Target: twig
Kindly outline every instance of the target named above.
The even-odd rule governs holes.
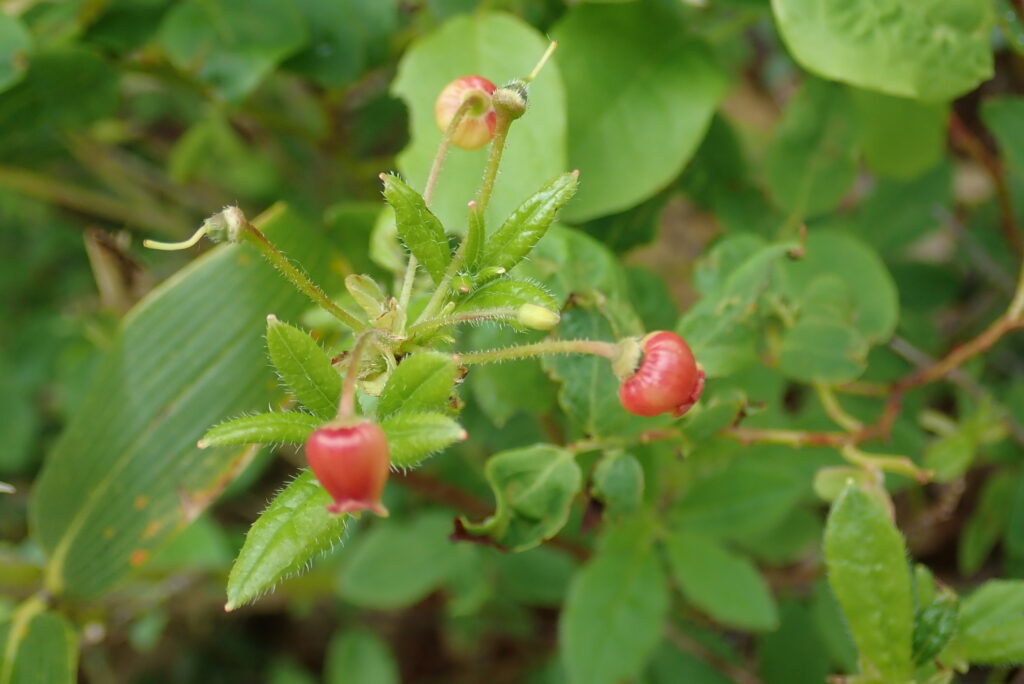
[[[665,631],[668,638],[674,645],[682,651],[695,657],[709,665],[738,684],[763,684],[761,680],[754,674],[741,667],[729,662],[680,630],[675,624],[668,624]]]

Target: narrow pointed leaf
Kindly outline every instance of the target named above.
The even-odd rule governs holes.
[[[303,444],[311,433],[324,422],[321,418],[304,413],[298,412],[270,412],[260,414],[244,416],[227,421],[209,429],[200,441],[200,448],[257,444],[284,443]]]
[[[246,536],[245,542],[230,572],[228,580],[226,609],[231,610],[250,602],[269,591],[284,578],[302,572],[315,557],[328,551],[342,540],[348,520],[348,515],[331,515],[326,509],[332,498],[319,484],[311,471],[305,470],[280,492],[253,524]]]
[[[529,281],[505,277],[501,279],[492,281],[477,289],[457,305],[455,312],[471,312],[485,309],[508,308],[515,309],[525,303],[532,303],[556,311],[561,308],[560,304],[552,294],[544,287]]]
[[[267,346],[271,360],[290,392],[311,412],[325,419],[330,419],[336,415],[341,391],[341,377],[331,363],[331,359],[308,333],[270,316],[267,328]]]
[[[456,367],[450,355],[434,352],[423,352],[406,357],[390,377],[380,397],[377,407],[377,418],[381,421],[396,413],[403,412],[418,413],[436,411],[443,411],[448,407],[449,399],[453,391],[456,374]]]
[[[451,252],[444,229],[440,221],[426,205],[421,195],[395,175],[384,175],[384,195],[386,200],[394,208],[398,235],[403,243],[419,261],[431,276],[435,283],[440,282],[451,259]]]
[[[393,466],[404,467],[415,467],[429,456],[453,444],[466,438],[466,432],[454,419],[439,413],[396,413],[381,422],[381,427],[387,436],[390,459]]]

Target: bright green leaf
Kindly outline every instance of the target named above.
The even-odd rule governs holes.
[[[341,377],[332,364],[330,358],[309,334],[271,316],[267,320],[267,346],[271,360],[281,379],[293,395],[307,408],[318,416],[326,420],[333,418],[337,413],[341,387]]]
[[[456,377],[456,366],[450,355],[436,352],[421,352],[406,357],[390,376],[377,404],[377,419],[383,420],[397,413],[419,413],[437,411],[444,411],[449,408],[449,401],[453,391]]]
[[[423,197],[395,175],[387,174],[382,177],[384,184],[384,197],[394,210],[397,233],[402,242],[416,257],[437,284],[441,281],[451,259],[451,250],[442,224],[426,205]]]
[[[507,277],[492,281],[474,291],[456,306],[455,312],[470,312],[488,309],[508,308],[515,309],[526,303],[536,304],[551,310],[556,311],[561,308],[560,304],[546,288],[534,282]]]
[[[0,652],[4,657],[0,658],[0,684],[72,684],[77,681],[78,637],[70,623],[61,615],[51,612],[45,612],[37,600],[31,599],[14,612],[9,622],[0,625]]]
[[[252,601],[271,590],[284,578],[304,571],[315,557],[328,551],[342,540],[348,520],[348,515],[332,515],[325,509],[331,502],[331,497],[319,484],[311,471],[305,470],[278,493],[267,508],[253,524],[246,536],[245,542],[231,569],[227,585],[227,609],[232,610]]]
[[[991,3],[972,0],[916,0],[910,3],[898,0],[771,0],[779,31],[796,60],[805,68],[824,77],[899,96],[932,101],[951,100],[991,77],[993,61],[989,35],[993,24]]]
[[[217,425],[206,432],[200,441],[201,448],[255,444],[271,444],[280,443],[303,444],[312,432],[323,423],[322,419],[300,412],[271,412],[239,417]]]
[[[1009,665],[1024,662],[1024,582],[1016,580],[990,580],[960,603],[959,629],[948,651],[974,664],[999,665]]]
[[[466,438],[466,431],[453,419],[445,415],[437,413],[396,413],[381,421],[380,426],[387,436],[390,459],[393,466],[405,468],[417,466],[430,455]]]
[[[830,584],[841,606],[859,651],[862,674],[889,682],[904,682],[911,679],[913,671],[912,653],[913,611],[910,574],[907,566],[905,545],[902,537],[886,513],[869,495],[855,485],[850,485],[832,507],[827,522],[824,546]]]
[[[708,48],[688,35],[683,12],[646,3],[633,3],[614,6],[580,6],[570,10],[553,31],[561,46],[555,57],[564,76],[568,98],[570,168],[579,168],[582,181],[577,199],[564,210],[568,219],[576,221],[621,211],[655,194],[675,178],[695,151],[710,122],[715,107],[725,88],[725,81]]]
[[[924,103],[865,90],[851,90],[852,100],[859,114],[864,135],[860,143],[868,166],[878,175],[900,179],[912,179],[937,164],[946,150],[947,124],[949,105],[945,103]]]

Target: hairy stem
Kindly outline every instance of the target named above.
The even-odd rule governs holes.
[[[618,345],[613,343],[591,340],[554,340],[484,351],[466,352],[453,355],[453,359],[459,364],[466,365],[490,363],[554,354],[570,354],[574,353],[598,355],[611,360],[617,357]]]
[[[515,320],[518,315],[518,309],[510,307],[484,309],[438,317],[412,326],[407,330],[407,337],[411,339],[434,331],[441,328],[468,322],[485,321]]]
[[[370,331],[359,336],[356,340],[348,358],[348,363],[339,404],[338,418],[348,418],[354,415],[354,400],[359,371],[359,367],[362,353],[365,346],[374,333]]]

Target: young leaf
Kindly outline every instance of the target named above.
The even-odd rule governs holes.
[[[371,321],[381,315],[386,309],[386,296],[376,281],[370,276],[359,274],[351,274],[345,277],[345,286],[351,296],[367,315]]]
[[[609,532],[597,554],[578,573],[571,584],[559,624],[560,648],[570,684],[615,684],[638,674],[660,641],[670,599],[665,577],[652,546],[654,531],[652,521],[646,517],[625,521]]]
[[[991,77],[993,64],[990,36],[993,20],[992,3],[969,0],[925,0],[909,3],[899,0],[847,0],[820,3],[816,0],[772,0],[772,6],[780,33],[797,62],[807,70],[827,78],[894,95],[929,101],[951,100]]]
[[[199,442],[200,448],[254,444],[280,443],[303,444],[311,433],[322,424],[324,420],[308,414],[299,412],[270,412],[261,414],[238,417],[210,428]]]
[[[486,239],[486,228],[483,213],[476,210],[475,205],[470,207],[468,214],[468,224],[464,247],[465,253],[465,265],[472,272],[476,272],[479,268],[479,263],[483,253]]]
[[[524,258],[544,235],[559,211],[574,196],[578,183],[578,172],[564,173],[552,181],[518,207],[496,232],[487,239],[479,266],[480,270],[497,267],[510,270]]]
[[[644,476],[642,466],[632,454],[616,451],[609,451],[604,454],[595,467],[593,477],[593,495],[602,502],[612,514],[616,515],[633,513],[642,502],[644,487]]]
[[[912,679],[913,669],[912,651],[913,615],[910,574],[906,560],[906,550],[902,536],[882,509],[869,495],[855,485],[850,485],[833,505],[827,521],[824,545],[830,584],[842,608],[859,652],[862,674],[888,682],[904,682]]]
[[[356,628],[335,634],[328,645],[325,665],[324,684],[400,684],[399,669],[394,655],[386,642],[369,630]]]
[[[274,316],[267,316],[267,346],[271,360],[289,390],[301,403],[318,417],[328,420],[336,416],[341,389],[341,378],[328,356],[308,333],[281,321]]]
[[[319,484],[311,471],[303,470],[297,477],[278,493],[268,507],[252,525],[228,576],[226,610],[232,610],[252,601],[270,590],[284,578],[302,572],[317,555],[328,551],[342,540],[348,520],[348,515],[332,515],[326,509],[332,498]]]
[[[418,260],[436,283],[441,281],[451,259],[451,250],[442,224],[426,205],[421,195],[395,175],[389,174],[383,176],[385,200],[394,208],[398,235],[402,242]]]
[[[942,651],[956,633],[957,629],[959,606],[959,598],[953,592],[947,591],[935,597],[929,604],[919,608],[915,615],[915,625],[913,635],[913,651],[914,663],[919,666],[928,663]]]
[[[746,630],[769,631],[778,627],[778,616],[775,603],[767,584],[755,567],[749,560],[729,550],[714,540],[698,533],[678,529],[666,541],[666,549],[673,575],[684,595],[691,603],[725,626]]]
[[[522,551],[536,546],[558,533],[567,521],[572,501],[580,489],[582,476],[572,453],[554,446],[540,444],[522,449],[502,452],[490,458],[485,468],[485,475],[496,499],[496,512],[482,523],[473,524],[463,519],[464,528],[472,534],[489,536],[498,543],[515,551]]]
[[[397,368],[390,376],[377,404],[377,419],[382,421],[396,413],[417,413],[447,410],[456,378],[456,367],[450,355],[436,352],[422,352],[405,357]]]
[[[505,308],[516,309],[524,303],[536,304],[555,311],[560,310],[560,303],[543,287],[529,281],[506,277],[488,283],[475,290],[457,305],[455,312],[470,312],[484,309]]]
[[[36,600],[30,599],[12,614],[10,621],[0,626],[0,681],[4,684],[28,684],[38,682],[48,684],[72,684],[77,681],[78,637],[70,623],[60,614],[44,611]]]
[[[380,521],[352,547],[339,579],[339,592],[343,598],[359,606],[384,610],[394,610],[417,602],[440,586],[452,571],[456,559],[449,536],[451,532],[451,515],[440,511],[432,511],[423,514],[408,522],[393,520]]]
[[[997,665],[1012,665],[1024,662],[1024,580],[990,580],[961,602],[958,631],[946,653],[974,664]],[[945,653],[941,659],[947,660]]]
[[[439,413],[396,413],[383,420],[380,425],[387,437],[391,464],[397,467],[413,467],[418,465],[430,455],[466,438],[466,432],[454,419]]]

